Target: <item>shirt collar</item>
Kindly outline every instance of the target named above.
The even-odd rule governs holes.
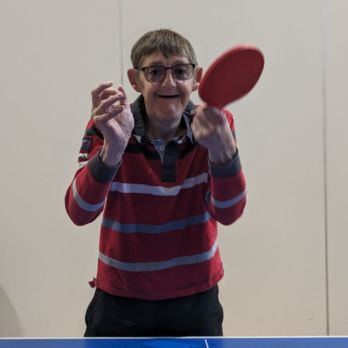
[[[147,116],[145,106],[144,99],[141,94],[131,105],[131,110],[133,114],[134,120],[134,125],[133,134],[140,143],[145,143],[150,141],[146,133],[145,120]],[[190,100],[184,111],[181,119],[181,123],[186,129],[186,137],[193,143],[195,142],[194,139],[191,127],[192,118],[191,111],[193,110],[194,106],[193,102]]]

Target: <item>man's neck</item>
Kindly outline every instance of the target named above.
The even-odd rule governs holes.
[[[185,131],[183,126],[182,126],[180,121],[176,124],[170,124],[172,125],[164,124],[157,125],[153,124],[148,118],[147,129],[147,136],[151,139],[160,139],[167,143],[172,140],[176,136],[184,134]]]

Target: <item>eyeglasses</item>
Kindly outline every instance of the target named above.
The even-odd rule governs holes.
[[[143,71],[146,80],[151,83],[159,83],[163,81],[166,75],[167,70],[171,70],[172,78],[178,81],[184,81],[192,78],[195,66],[195,64],[190,63],[186,64],[178,64],[170,67],[158,66],[149,66],[136,69]]]

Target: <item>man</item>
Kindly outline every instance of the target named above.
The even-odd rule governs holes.
[[[222,335],[223,310],[218,298],[218,282],[224,274],[217,241],[217,223],[230,224],[240,217],[245,205],[245,182],[235,141],[233,119],[231,113],[203,104],[196,107],[190,100],[191,93],[197,90],[202,74],[193,49],[188,40],[173,31],[163,29],[145,33],[134,45],[131,54],[133,67],[127,71],[132,86],[141,96],[131,105],[122,86],[114,88],[111,83],[100,84],[92,93],[92,116],[87,126],[79,159],[80,167],[66,193],[66,209],[73,222],[79,225],[87,224],[102,214],[96,292],[86,312],[86,336],[217,336]]]

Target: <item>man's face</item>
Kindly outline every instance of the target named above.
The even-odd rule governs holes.
[[[140,70],[133,73],[134,78],[131,82],[134,88],[143,95],[148,116],[154,124],[159,124],[174,123],[179,121],[183,112],[187,105],[190,98],[191,92],[197,89],[201,73],[196,74],[196,71],[191,78],[184,80],[179,80],[174,77],[171,69],[166,69],[164,79],[158,82],[150,82],[146,77],[146,72]],[[155,66],[169,67],[181,64],[187,64],[191,63],[187,57],[177,56],[171,56],[167,58],[159,52],[146,57],[143,61],[140,68]]]

